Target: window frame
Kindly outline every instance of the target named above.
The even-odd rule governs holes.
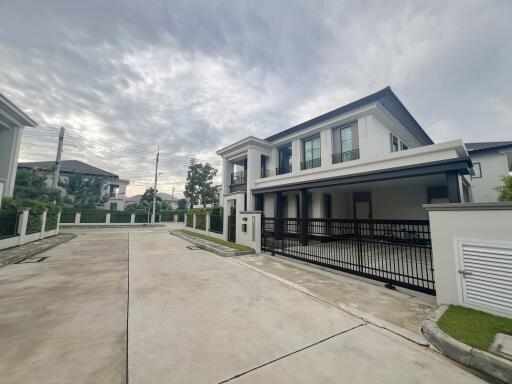
[[[280,173],[287,173],[291,171],[292,167],[293,151],[293,147],[291,142],[286,144],[279,147],[278,148],[278,165],[277,167]],[[289,154],[288,162],[286,165],[286,170],[283,166],[284,162],[283,164],[281,156],[283,150],[288,149],[289,147],[290,156]],[[282,172],[285,171],[287,172]]]
[[[475,168],[478,168],[479,171],[479,176],[476,176],[476,172],[475,171],[475,175],[471,175],[471,179],[481,179],[482,177],[482,172],[481,163],[479,162],[474,162],[473,165],[473,170],[475,170]],[[478,164],[478,167],[477,166]]]
[[[339,130],[340,134],[339,138],[340,140],[340,151],[342,154],[346,152],[350,152],[354,150],[353,135],[352,125],[348,125],[348,126],[341,127]],[[343,131],[350,132],[350,140],[343,140]],[[350,141],[350,149],[345,151],[343,145],[344,142],[347,142]]]
[[[303,139],[302,142],[303,162],[305,162],[309,161],[313,162],[314,160],[321,159],[321,141],[320,136],[321,135],[317,134],[316,135],[310,136]],[[318,148],[314,148],[312,143],[311,150],[311,159],[306,159],[306,143],[315,141],[317,140],[318,142]],[[314,157],[314,154],[315,150],[318,150],[318,157]]]
[[[391,133],[390,134],[390,143],[391,151],[392,153],[399,152],[400,150],[400,145],[399,143],[400,141],[397,136],[396,136]],[[395,147],[395,140],[396,142],[396,150]]]

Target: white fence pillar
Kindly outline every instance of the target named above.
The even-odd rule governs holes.
[[[130,224],[135,224],[135,213],[132,213],[131,216],[130,220]]]
[[[210,214],[208,214],[210,213],[206,214],[206,231],[209,232],[210,230]]]
[[[178,215],[175,214],[173,217],[175,223],[178,222]]]
[[[40,235],[40,239],[43,239],[44,237],[45,228],[47,219],[47,214],[48,210],[46,208],[41,215],[41,226]]]
[[[256,253],[261,253],[261,219],[262,211],[248,211],[246,212],[240,212],[240,221],[237,220],[236,237],[238,243],[248,246],[254,249]]]
[[[60,220],[62,211],[59,211],[57,216],[57,220],[56,233],[57,234],[59,233],[60,225]]]
[[[23,244],[24,239],[26,235],[29,213],[30,208],[19,208],[18,212],[19,212],[18,230],[19,240],[18,244]]]
[[[193,217],[193,227],[195,230],[196,226],[196,215],[194,212]]]
[[[75,215],[75,223],[73,224],[78,224],[76,225],[80,224],[81,214],[80,212],[76,212]]]
[[[110,224],[111,220],[111,213],[109,212],[110,213],[106,213],[106,221],[105,219],[106,224]]]
[[[186,227],[187,221],[187,215],[185,212],[184,217],[184,223]]]

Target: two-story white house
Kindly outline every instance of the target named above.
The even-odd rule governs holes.
[[[63,160],[60,167],[59,182],[67,182],[70,176],[76,174],[80,174],[87,178],[95,178],[102,181],[102,196],[105,201],[100,207],[104,209],[123,211],[125,207],[126,195],[126,189],[129,184],[129,180],[120,179],[118,175],[77,160]],[[42,161],[40,162],[23,162],[18,164],[19,169],[33,169],[45,177],[46,186],[51,187],[54,177],[55,161]],[[73,196],[67,195],[66,189],[59,187],[63,195],[73,199]]]
[[[238,231],[248,227],[239,222],[239,213],[245,211],[263,211],[262,248],[268,251],[398,285],[431,293],[435,292],[432,270],[428,216],[422,205],[432,203],[496,200],[497,193],[489,194],[489,189],[500,184],[497,175],[502,175],[511,169],[510,144],[489,151],[471,147],[482,168],[475,173],[471,156],[462,139],[435,144],[388,86],[373,94],[263,139],[248,137],[217,151],[223,160],[223,176],[224,234],[227,240],[236,241]],[[500,170],[491,172],[492,164],[483,159],[491,153],[500,156]],[[485,185],[478,185],[479,175],[488,173]]]
[[[471,174],[472,164],[467,150],[462,140],[435,144],[416,121],[389,87],[378,92],[264,139],[248,137],[218,151],[223,159],[223,198],[225,207],[237,206],[237,210],[263,210],[266,216],[307,217],[323,218],[426,219],[427,214],[421,205],[430,202],[458,202],[470,199],[469,183],[461,176]]]

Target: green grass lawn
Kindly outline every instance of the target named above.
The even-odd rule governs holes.
[[[458,306],[450,306],[438,322],[440,329],[451,336],[466,344],[479,349],[487,351],[494,340],[496,333],[503,333],[512,335],[512,319],[493,315],[480,311]]]
[[[245,251],[252,250],[252,248],[239,244],[226,241],[217,238],[202,234],[194,232],[187,230],[182,230],[181,232],[185,233],[185,234],[201,238],[215,243],[221,245],[225,246],[241,251]]]

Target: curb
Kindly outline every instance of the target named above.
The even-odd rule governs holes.
[[[498,380],[508,383],[512,382],[512,361],[500,357],[487,352],[469,346],[457,340],[443,332],[437,325],[437,322],[448,308],[448,305],[440,305],[423,323],[422,328],[422,332],[427,340],[437,349],[445,355],[454,360],[466,366],[486,374]]]
[[[189,242],[195,245],[199,248],[213,253],[217,255],[225,257],[229,257],[247,255],[254,254],[255,252],[254,250],[244,251],[235,250],[229,251],[225,251],[214,246],[208,244],[206,240],[201,241],[197,239],[187,235],[183,233],[179,230],[169,231],[170,234],[180,238]]]

